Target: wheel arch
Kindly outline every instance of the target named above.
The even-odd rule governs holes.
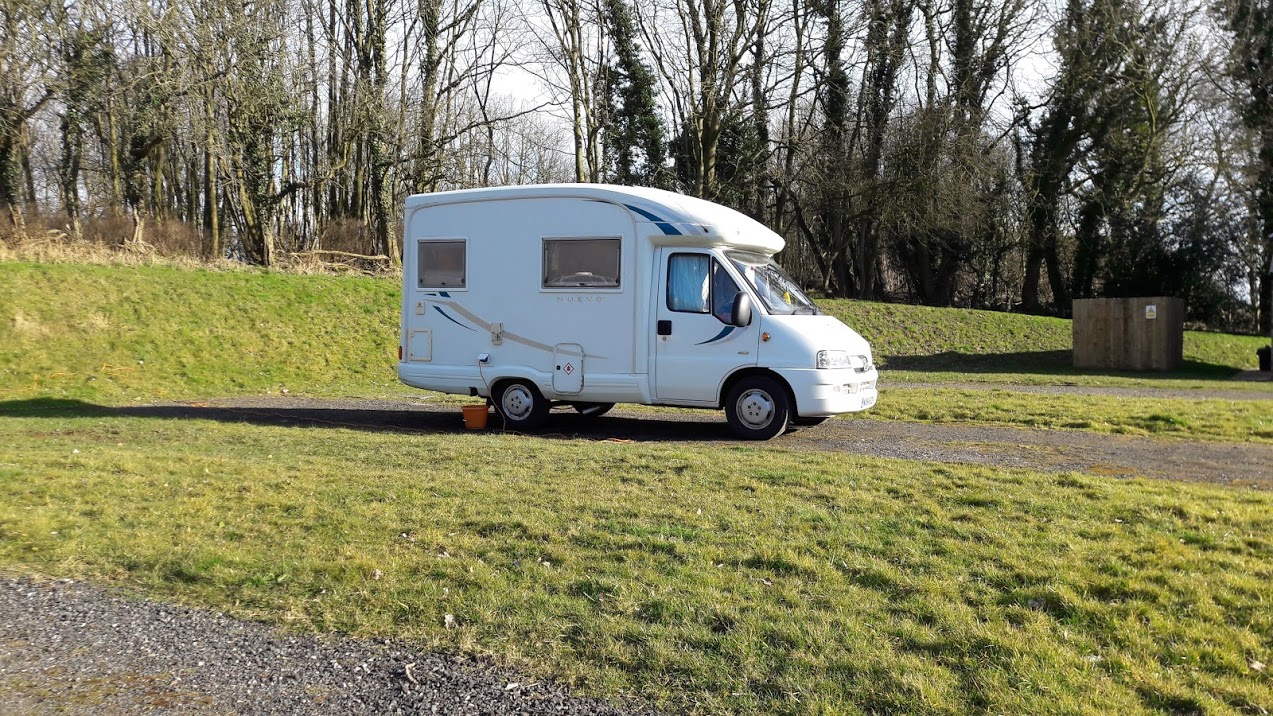
[[[798,414],[798,406],[792,389],[788,381],[781,375],[770,369],[761,367],[752,366],[740,369],[731,374],[724,380],[718,393],[717,408],[723,410],[726,397],[737,383],[742,380],[751,377],[763,376],[777,381],[784,389],[791,404],[793,414]]]
[[[490,399],[494,400],[498,396],[502,389],[507,383],[515,381],[532,383],[541,393],[545,394],[544,385],[540,382],[538,372],[527,370],[514,370],[509,372],[502,372],[498,375],[485,380]]]

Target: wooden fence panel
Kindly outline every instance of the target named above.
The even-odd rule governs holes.
[[[1134,298],[1086,299],[1075,300],[1073,304],[1073,359],[1075,367],[1118,370],[1147,371],[1168,371],[1178,369],[1183,361],[1183,335],[1184,305],[1181,299],[1169,297],[1139,297]]]

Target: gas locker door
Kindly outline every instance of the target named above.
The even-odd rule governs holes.
[[[757,314],[749,326],[735,327],[729,322],[734,298],[740,288],[726,265],[706,250],[663,248],[659,251],[659,279],[654,331],[654,394],[659,403],[715,405],[722,380],[736,368],[756,364],[760,322]]]
[[[554,348],[554,369],[552,381],[553,390],[560,394],[577,394],[582,391],[584,382],[584,352],[580,344],[557,344]]]

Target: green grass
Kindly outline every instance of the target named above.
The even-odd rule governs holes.
[[[795,453],[766,445],[744,448],[615,443],[462,433],[431,434],[115,416],[92,410],[38,410],[65,398],[100,404],[267,393],[377,397],[418,394],[395,383],[399,287],[386,279],[0,262],[0,513],[0,570],[93,579],[157,598],[216,608],[301,629],[406,638],[437,648],[477,651],[606,696],[627,695],[691,713],[1259,713],[1273,701],[1273,682],[1250,664],[1273,663],[1273,494],[1215,487],[873,459],[841,453]],[[1273,402],[1045,395],[954,387],[888,388],[889,380],[1273,389],[1221,380],[1251,362],[1260,338],[1188,333],[1185,370],[1165,376],[1107,375],[1068,368],[1069,322],[1028,316],[832,301],[822,304],[868,337],[886,369],[882,401],[864,417],[1040,427],[1227,440],[1273,441]]]
[[[230,611],[304,629],[409,638],[437,647],[481,651],[601,695],[632,694],[665,708],[712,714],[907,713],[1258,713],[1273,701],[1273,682],[1250,664],[1273,663],[1273,494],[1169,482],[1127,481],[876,459],[841,453],[796,453],[770,447],[684,447],[474,434],[419,434],[119,417],[8,418],[0,421],[0,569],[117,583],[149,596]]]
[[[851,419],[876,419],[1071,430],[1116,434],[1243,442],[1273,443],[1273,400],[1241,400],[1114,397],[1110,396],[1037,394],[989,386],[980,390],[934,386],[882,389],[878,403],[869,411],[850,415]]]
[[[288,391],[322,395],[383,395],[401,391],[394,377],[399,302],[397,281],[382,278],[306,276],[259,272],[220,272],[158,267],[123,267],[0,262],[0,393],[19,396],[58,395],[96,400],[126,401],[138,396],[174,398]],[[865,335],[892,381],[1036,383],[1095,385],[1146,385],[1179,388],[1215,388],[1237,369],[1254,367],[1254,352],[1267,338],[1186,332],[1185,370],[1167,374],[1110,374],[1069,368],[1070,322],[1059,319],[1012,314],[836,300],[826,300],[823,307]],[[1273,383],[1242,384],[1245,390],[1273,390]]]
[[[397,390],[396,370],[398,286],[390,281],[364,278],[292,275],[257,272],[216,272],[157,267],[121,267],[0,263],[0,394],[18,396],[53,395],[117,402],[132,400],[289,391],[321,395],[346,395]]]

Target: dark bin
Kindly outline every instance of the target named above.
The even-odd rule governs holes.
[[[1270,346],[1263,346],[1257,350],[1258,362],[1260,371],[1269,372],[1271,369],[1271,364],[1270,357],[1271,350]]]

